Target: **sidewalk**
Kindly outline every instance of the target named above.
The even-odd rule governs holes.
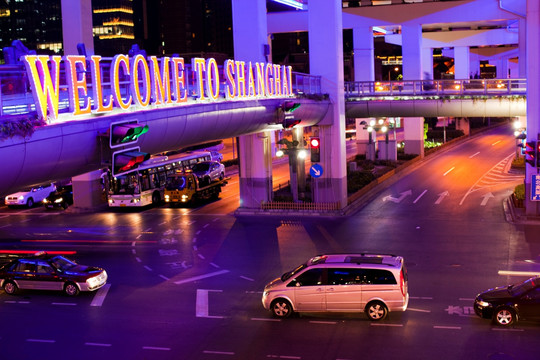
[[[525,208],[521,208],[515,207],[514,203],[511,196],[503,201],[503,205],[505,214],[506,221],[518,225],[540,225],[540,216],[531,216],[525,214]]]

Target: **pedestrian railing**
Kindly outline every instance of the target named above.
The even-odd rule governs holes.
[[[340,203],[338,202],[321,203],[299,202],[261,202],[261,210],[283,210],[304,211],[308,211],[312,212],[314,211],[325,212],[336,211],[340,209]]]
[[[515,95],[525,95],[527,90],[527,84],[526,79],[468,79],[464,80],[422,80],[400,81],[367,81],[345,82],[345,95],[347,100],[352,100],[363,97],[406,96],[488,96]]]

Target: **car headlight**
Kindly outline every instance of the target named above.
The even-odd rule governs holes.
[[[55,200],[55,203],[62,203],[63,201],[63,199],[61,198],[59,198]]]
[[[484,307],[489,307],[491,304],[488,302],[487,302],[480,300],[478,300],[476,301],[479,306]]]
[[[24,196],[22,195],[17,198],[20,200],[24,200]]]

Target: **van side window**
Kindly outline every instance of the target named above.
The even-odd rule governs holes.
[[[364,269],[365,273],[365,280],[364,284],[398,284],[394,276],[390,271],[377,269]]]
[[[315,286],[322,285],[322,275],[323,269],[311,269],[298,276],[296,279],[296,281],[292,281],[289,285],[290,286],[298,286],[295,284],[299,284],[301,286]]]
[[[328,280],[329,285],[346,285],[363,284],[364,282],[365,274],[364,274],[366,270],[362,269],[343,268],[335,269],[328,269]]]

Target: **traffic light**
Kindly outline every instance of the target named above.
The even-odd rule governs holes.
[[[296,103],[292,101],[284,101],[286,102],[282,103],[281,108],[283,116],[283,120],[282,124],[284,129],[289,129],[293,127],[301,122],[301,120],[296,118],[293,113],[295,110],[299,108],[301,104],[300,103]]]
[[[539,165],[537,160],[538,152],[537,146],[537,142],[535,141],[527,141],[525,147],[525,159],[526,163],[527,163],[533,167],[537,167]],[[538,145],[540,145],[539,141]]]
[[[287,113],[291,113],[300,107],[301,103],[296,103],[292,101],[285,101],[282,105],[282,107],[283,111]]]
[[[150,159],[150,154],[138,151],[141,150],[137,147],[133,148],[119,151],[113,153],[112,164],[112,172],[113,176],[118,176],[135,169],[144,161]]]
[[[320,138],[318,137],[311,137],[310,140],[311,158],[311,162],[320,162]]]
[[[110,128],[110,147],[113,148],[130,144],[136,142],[139,137],[144,134],[148,131],[148,125],[140,124],[136,122],[122,122],[120,123],[111,123]]]

